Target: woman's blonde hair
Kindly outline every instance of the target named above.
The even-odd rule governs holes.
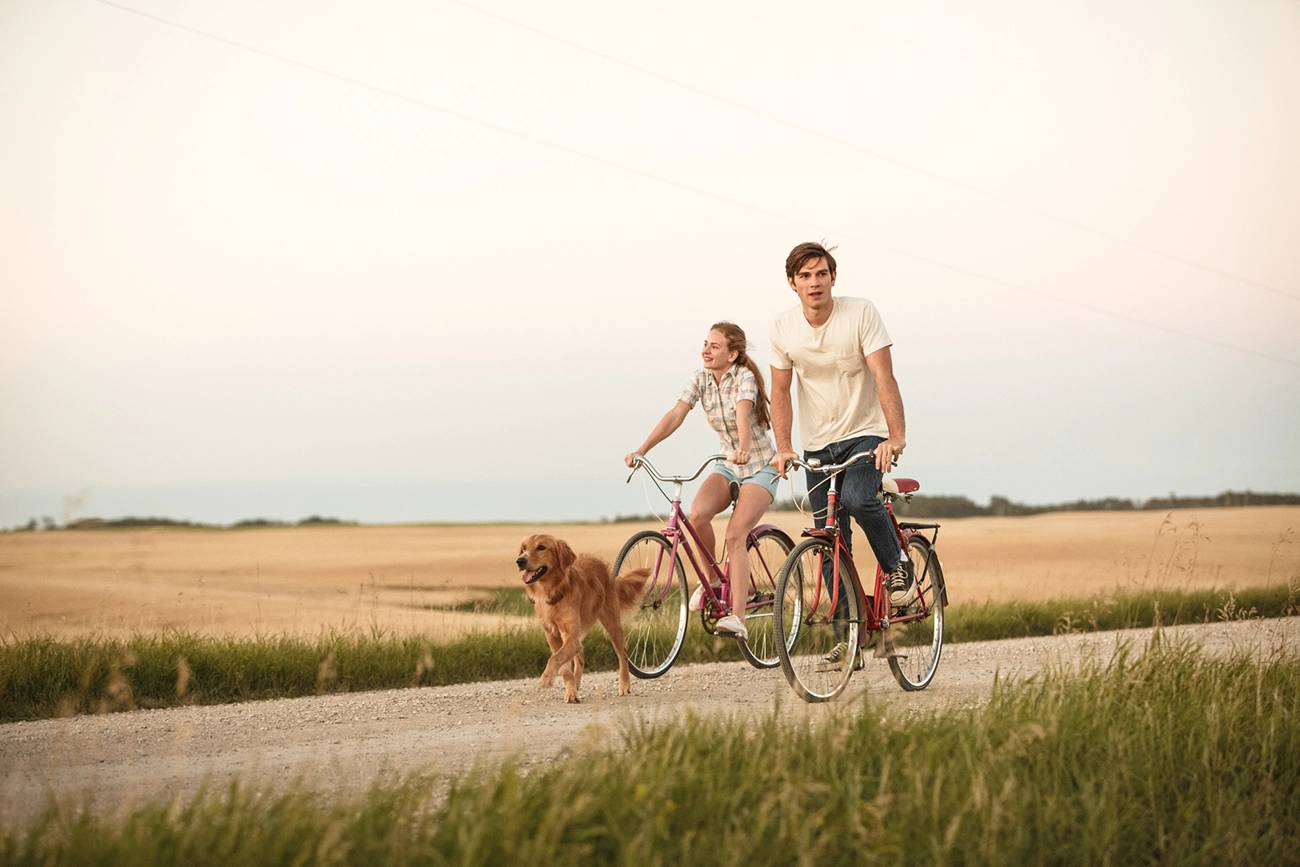
[[[717,331],[723,335],[727,342],[727,349],[738,353],[735,363],[745,366],[755,377],[758,393],[758,399],[755,403],[755,418],[760,428],[766,430],[771,428],[769,405],[769,399],[766,392],[765,383],[761,370],[747,352],[748,345],[745,333],[738,325],[728,321],[721,321],[711,326],[711,331]]]

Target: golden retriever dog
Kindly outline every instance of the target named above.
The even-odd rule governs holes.
[[[581,640],[597,620],[603,625],[613,644],[619,660],[619,696],[631,693],[626,644],[621,622],[622,614],[640,603],[649,571],[643,568],[614,579],[606,562],[590,555],[576,555],[567,543],[549,535],[532,535],[523,540],[516,563],[522,574],[525,591],[532,602],[552,652],[540,680],[541,687],[551,687],[558,672],[564,679],[566,702],[579,703],[578,689],[585,664]]]

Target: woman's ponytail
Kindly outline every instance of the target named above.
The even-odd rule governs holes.
[[[743,365],[753,374],[757,384],[758,399],[755,403],[755,419],[761,429],[767,430],[771,428],[769,401],[762,372],[755,361],[748,354],[748,345],[745,333],[737,324],[726,321],[714,324],[711,329],[722,333],[727,342],[728,351],[737,351],[736,363]]]

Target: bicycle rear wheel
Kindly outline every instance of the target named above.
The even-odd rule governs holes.
[[[907,550],[918,584],[918,594],[916,598],[892,614],[893,619],[918,614],[928,606],[929,614],[924,618],[903,624],[894,630],[894,643],[899,655],[889,659],[890,668],[900,686],[909,691],[924,689],[932,680],[939,664],[943,642],[944,608],[944,579],[940,562],[929,541],[922,536],[914,536],[909,540]]]
[[[777,574],[793,547],[793,543],[783,531],[775,528],[768,528],[754,536],[747,549],[750,566],[751,591],[746,613],[747,641],[738,642],[743,656],[756,668],[769,669],[777,667],[780,663],[773,624],[775,605]]]
[[[832,565],[836,547],[830,542],[822,539],[809,539],[800,543],[787,558],[778,575],[774,624],[777,650],[783,672],[797,694],[807,702],[823,702],[837,697],[846,687],[857,659],[861,617],[851,572],[852,566],[843,555],[839,557],[838,580]]]
[[[671,667],[681,650],[685,635],[688,615],[685,573],[680,559],[672,556],[672,543],[659,531],[642,531],[631,537],[616,557],[612,570],[616,576],[641,568],[649,569],[650,573],[640,605],[632,611],[623,624],[630,670],[637,678],[655,678],[663,674]]]

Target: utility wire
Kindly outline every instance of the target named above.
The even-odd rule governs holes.
[[[630,166],[556,142],[475,117],[319,67],[286,57],[165,18],[108,0],[94,1],[222,44],[432,111],[471,124],[601,164],[614,169],[687,191],[693,194],[776,219],[816,229],[829,235],[852,239],[902,257],[934,266],[965,276],[1158,331],[1297,368],[1300,362],[1164,325],[1127,314],[1046,292],[929,257],[920,255],[822,224],[788,215]]]
[[[1300,303],[1300,295],[1165,251],[1059,215],[898,159],[849,141],[803,125],[763,110],[644,67],[461,0],[444,1],[525,31],[731,107],[751,115],[859,153],[927,178],[1073,228],[1192,268],[1205,271]]]

